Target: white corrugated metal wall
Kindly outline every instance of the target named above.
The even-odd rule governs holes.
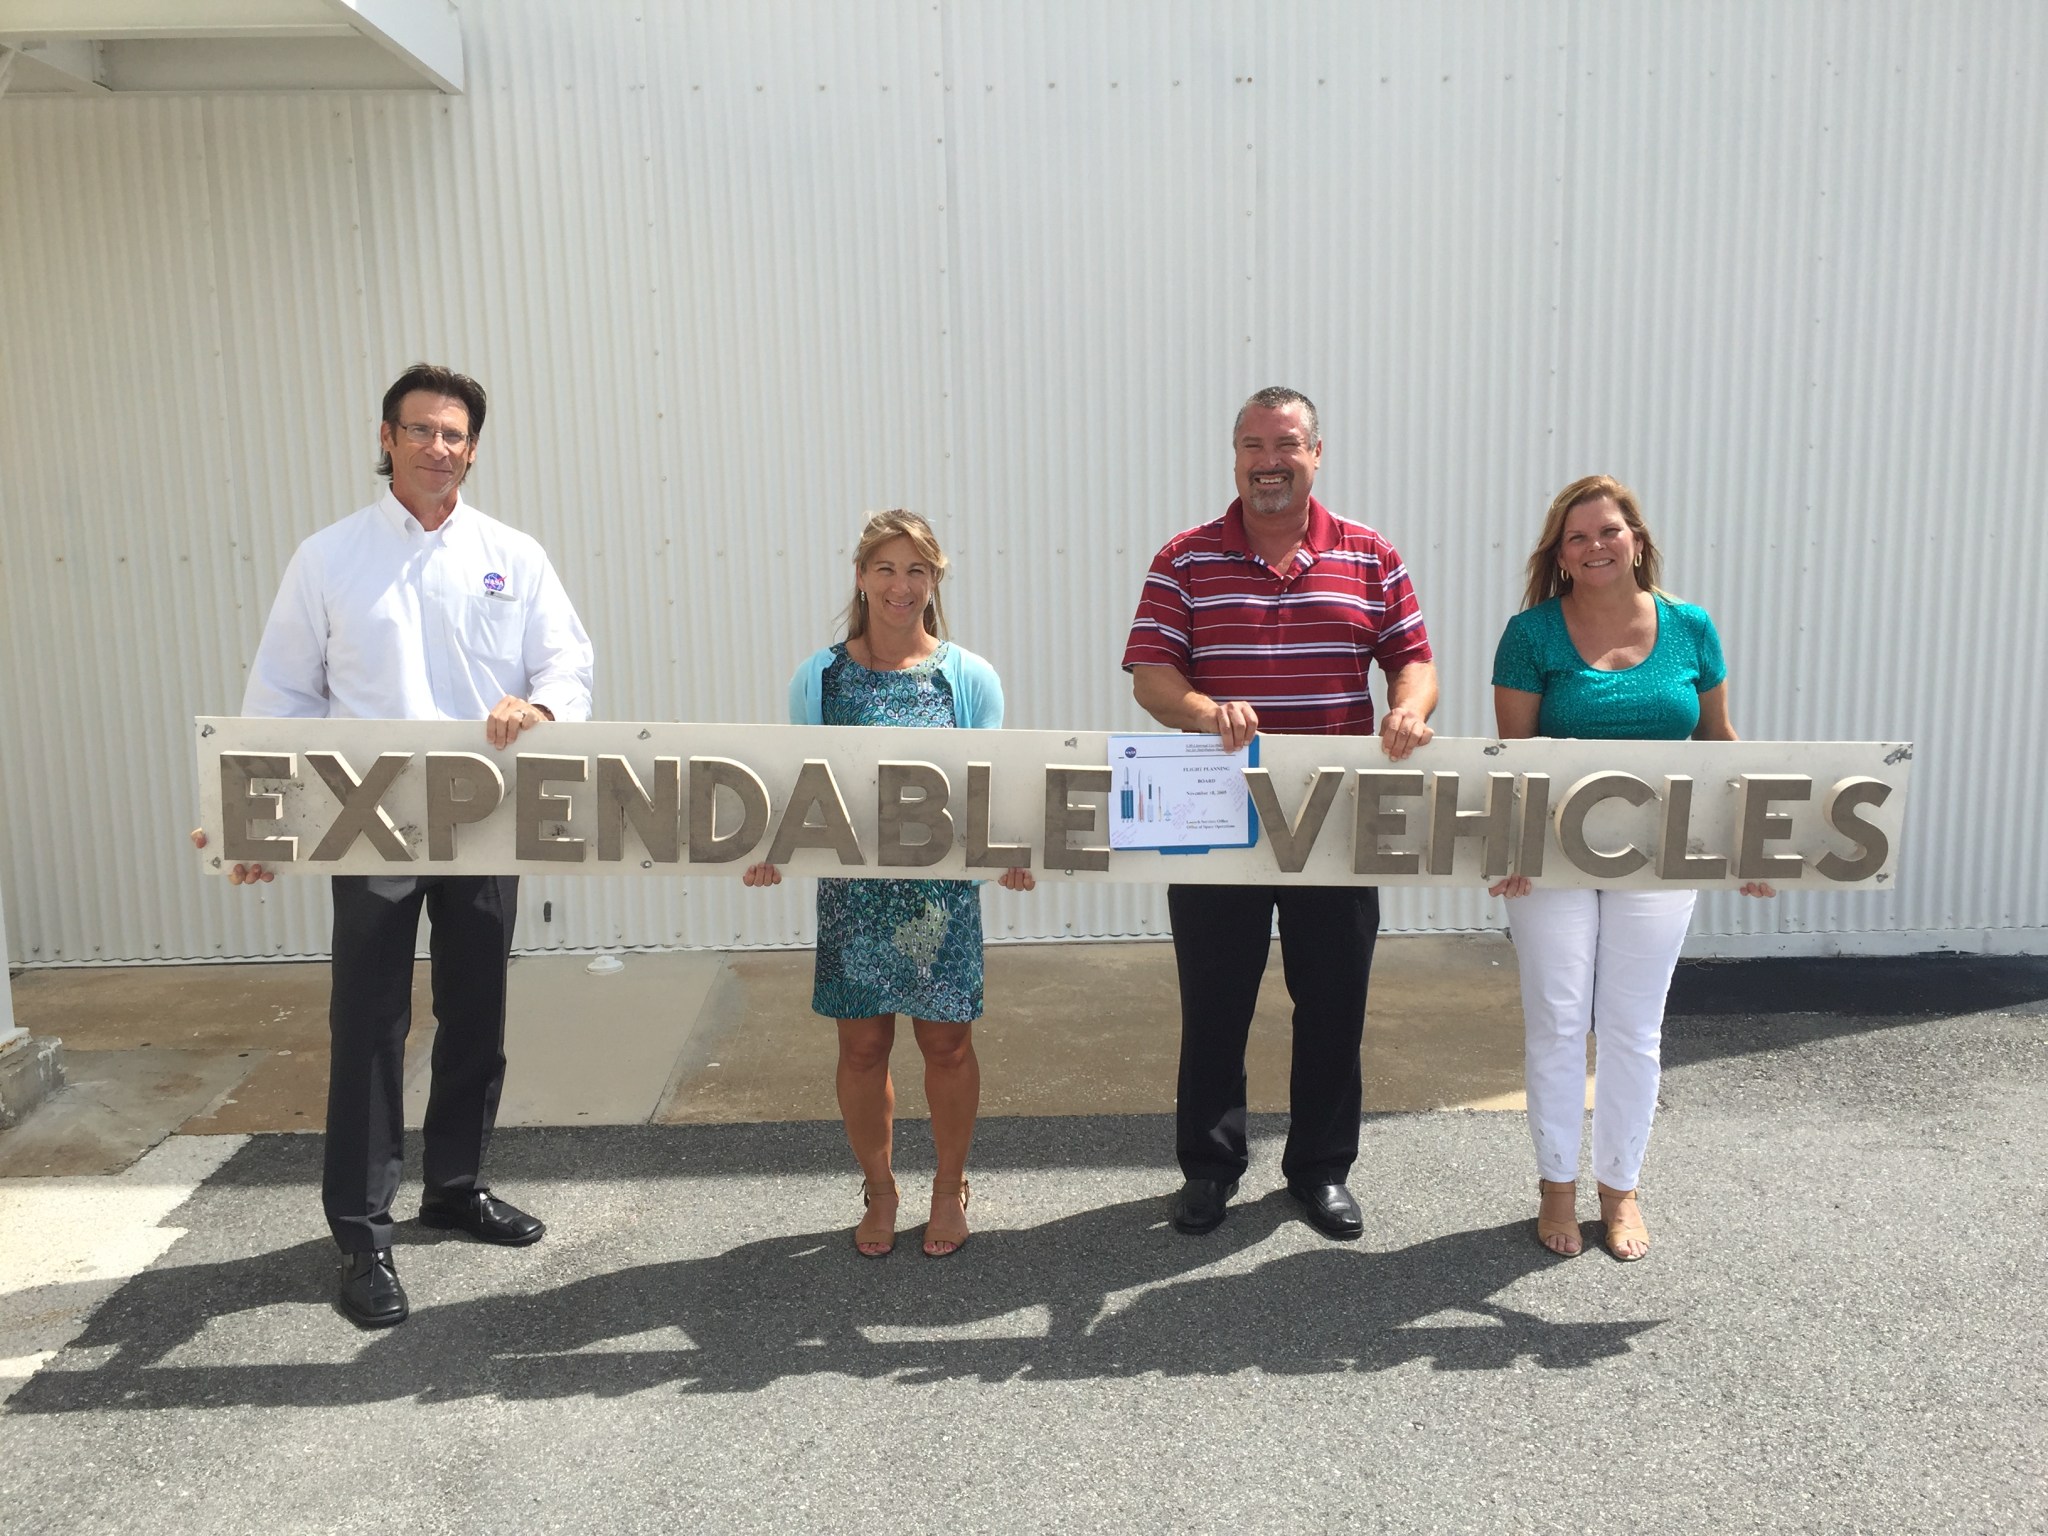
[[[828,635],[859,510],[902,503],[931,512],[956,558],[955,627],[1004,672],[1015,725],[1139,726],[1116,661],[1145,562],[1161,540],[1227,502],[1229,415],[1255,385],[1295,383],[1324,408],[1326,501],[1385,530],[1412,565],[1441,657],[1445,732],[1487,732],[1489,655],[1548,494],[1591,468],[1631,480],[1669,553],[1670,584],[1714,610],[1730,651],[1737,724],[1751,737],[1917,739],[1922,745],[1898,892],[1704,905],[1696,949],[2048,948],[2038,713],[2014,698],[2048,650],[2040,603],[2048,215],[2048,11],[2026,0],[1697,6],[1613,0],[1294,4],[632,3],[466,0],[469,94],[0,101],[0,548],[6,652],[0,671],[0,873],[16,963],[318,954],[326,941],[321,887],[281,881],[257,898],[200,880],[180,842],[193,799],[187,720],[234,707],[275,581],[298,538],[371,498],[376,398],[400,366],[424,355],[474,371],[494,393],[473,499],[547,543],[600,644],[600,711],[616,718],[777,719],[790,666]],[[729,881],[531,881],[522,946],[777,944],[808,936],[803,892],[747,893]],[[993,936],[1163,933],[1159,892],[1131,887],[994,898]],[[1388,901],[1393,930],[1477,929],[1499,919],[1480,892],[1416,891]]]

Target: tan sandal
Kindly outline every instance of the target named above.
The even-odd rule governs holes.
[[[1598,1189],[1605,1234],[1604,1247],[1618,1262],[1634,1262],[1646,1256],[1650,1245],[1650,1236],[1642,1220],[1635,1190],[1618,1191],[1601,1184]],[[1631,1247],[1636,1251],[1624,1251],[1624,1247]]]
[[[890,1228],[879,1236],[868,1232],[868,1221],[865,1216],[853,1231],[853,1240],[857,1253],[866,1258],[877,1259],[887,1256],[893,1249],[895,1238],[893,1219]],[[861,1187],[861,1197],[864,1210],[871,1208],[873,1198],[867,1181],[863,1180]],[[887,1193],[891,1199],[901,1199],[893,1179]]]
[[[1545,1250],[1559,1257],[1577,1256],[1582,1250],[1581,1230],[1576,1213],[1576,1181],[1551,1181],[1539,1179],[1539,1211],[1535,1227],[1535,1238]],[[1563,1216],[1554,1215],[1553,1204],[1562,1204],[1568,1214]],[[1552,1239],[1560,1239],[1570,1245],[1562,1248],[1552,1246]]]
[[[926,1257],[942,1258],[956,1253],[965,1246],[970,1234],[965,1234],[956,1242],[949,1239],[931,1237],[928,1222],[922,1250]],[[958,1185],[949,1189],[941,1186],[934,1180],[933,1193],[935,1198],[947,1195],[957,1195],[963,1217],[968,1207],[971,1193],[970,1179],[963,1175]]]

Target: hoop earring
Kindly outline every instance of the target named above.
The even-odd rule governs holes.
[[[1644,562],[1640,550],[1636,555],[1633,563],[1635,567],[1640,568]]]
[[[857,589],[857,599],[860,604],[865,605],[867,600],[864,590]]]

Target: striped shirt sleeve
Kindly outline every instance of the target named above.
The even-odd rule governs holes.
[[[1383,615],[1379,639],[1374,648],[1375,657],[1383,672],[1390,678],[1404,666],[1432,661],[1433,652],[1428,640],[1419,603],[1404,564],[1393,548],[1382,541],[1384,568],[1382,578]]]
[[[1192,671],[1191,623],[1192,611],[1191,597],[1174,566],[1174,545],[1170,544],[1156,555],[1148,571],[1122,663],[1124,670],[1141,665],[1169,665],[1186,675]]]

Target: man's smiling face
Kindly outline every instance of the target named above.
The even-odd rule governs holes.
[[[1283,522],[1304,516],[1321,456],[1321,443],[1312,443],[1306,410],[1301,405],[1293,403],[1278,407],[1247,407],[1237,429],[1235,443],[1235,473],[1237,488],[1247,515]]]
[[[380,443],[392,462],[392,491],[402,504],[417,511],[422,506],[452,507],[459,488],[476,455],[476,440],[468,435],[470,424],[467,406],[459,399],[419,389],[405,395],[399,406],[397,429],[388,422],[380,424]],[[462,436],[461,447],[450,446],[449,433]],[[428,433],[425,443],[412,441],[414,433]]]

